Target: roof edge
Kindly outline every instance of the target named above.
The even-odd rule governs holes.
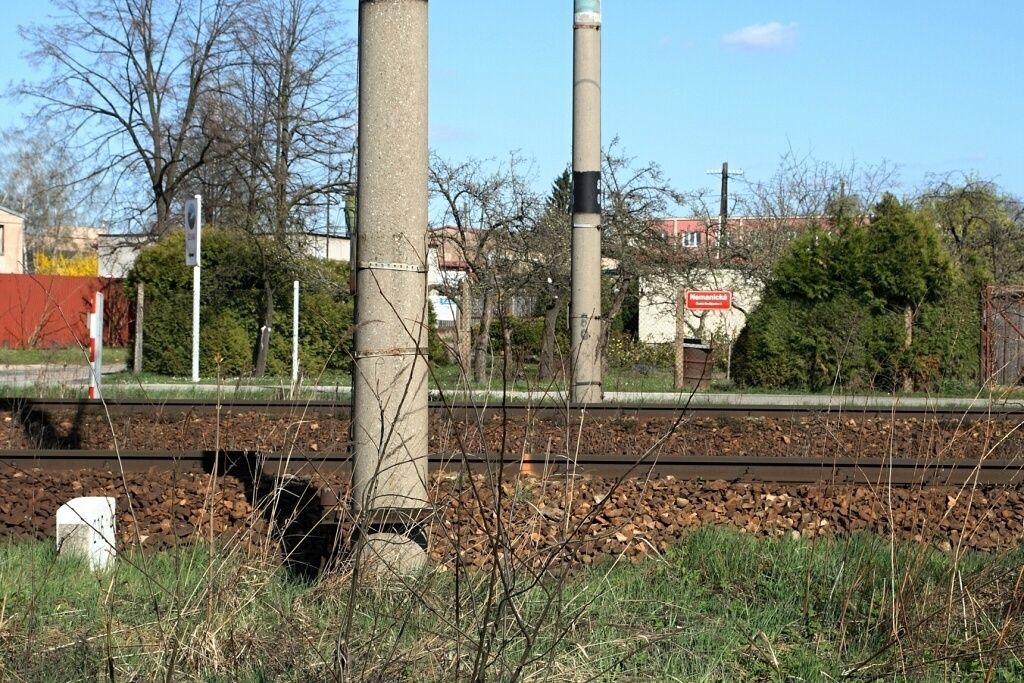
[[[0,211],[13,215],[23,220],[27,219],[25,215],[19,212],[13,210],[3,205],[0,205]]]

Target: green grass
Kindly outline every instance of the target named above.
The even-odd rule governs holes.
[[[87,361],[86,352],[81,348],[58,349],[8,349],[0,348],[0,365],[35,365],[50,364],[85,365]],[[102,350],[105,363],[125,362],[127,357],[127,348],[107,347]]]
[[[569,391],[564,377],[553,381],[540,381],[536,366],[525,366],[504,382],[500,365],[493,367],[484,382],[463,381],[458,367],[450,365],[432,368],[429,378],[430,388],[447,390],[453,399],[458,399],[460,392],[470,390],[487,390],[498,394],[505,388],[514,391],[548,392],[554,397],[563,396]],[[144,373],[121,372],[104,375],[106,396],[110,398],[136,398],[140,397],[169,398],[214,397],[218,391],[194,389],[190,378]],[[610,367],[604,378],[605,392],[633,392],[676,393],[673,384],[674,374],[671,368],[644,366],[641,373],[631,368]],[[221,394],[226,396],[246,394],[253,398],[283,398],[288,394],[280,388],[289,385],[290,377],[221,378]],[[0,350],[0,364],[84,363],[80,350]],[[806,391],[781,389],[739,388],[716,373],[709,390],[715,393],[740,394],[807,395]],[[64,386],[50,387],[44,385],[32,388],[0,389],[0,393],[21,395],[30,394],[42,397],[67,397],[85,395],[84,388]],[[351,375],[338,371],[328,371],[317,376],[303,377],[303,386],[348,387],[351,383]],[[910,393],[905,396],[924,398],[975,398],[977,392],[950,392],[942,394]],[[107,363],[125,361],[127,349],[105,349],[104,356]],[[1002,389],[995,394],[997,398],[1008,399],[1024,397],[1024,389]],[[163,384],[175,387],[167,390],[145,391],[139,387],[143,384]],[[886,397],[891,395],[876,391],[857,391],[858,395]],[[823,390],[820,395],[845,394],[842,388]],[[308,391],[300,395],[311,398],[324,397],[324,393]],[[217,384],[217,377],[202,377],[201,384]]]
[[[911,544],[892,551],[884,539],[868,536],[816,542],[759,539],[707,527],[688,536],[663,559],[591,569],[560,582],[552,579],[533,586],[523,573],[507,572],[512,590],[490,601],[490,573],[461,574],[457,589],[451,572],[432,572],[406,588],[355,588],[345,575],[332,576],[312,584],[292,580],[274,563],[196,549],[121,558],[114,573],[95,576],[79,563],[56,557],[49,545],[27,543],[0,545],[0,591],[3,607],[0,629],[0,680],[83,681],[165,679],[173,663],[178,681],[331,681],[339,635],[343,634],[352,680],[467,680],[484,634],[490,634],[486,680],[511,680],[519,662],[526,680],[583,681],[831,681],[839,679],[905,681],[983,680],[991,667],[995,682],[1022,678],[1018,574],[1024,555],[1020,550],[999,556],[968,555],[955,565],[948,556]],[[981,654],[999,646],[998,657]]]

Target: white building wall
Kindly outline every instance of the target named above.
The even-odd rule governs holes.
[[[104,233],[97,236],[98,276],[108,278],[124,278],[132,268],[142,248],[151,242],[150,238],[135,235],[115,234]]]
[[[3,228],[1,237],[3,241],[0,245],[0,273],[9,274],[20,274],[25,272],[24,263],[25,255],[24,232],[24,220],[20,215],[0,208],[0,224]]]
[[[446,294],[457,291],[460,282],[467,274],[461,269],[442,268],[439,263],[438,250],[431,247],[428,251],[428,271],[427,275],[428,297],[438,322],[439,326],[454,326],[458,318],[459,309],[455,301]]]
[[[351,239],[345,236],[341,236],[309,233],[303,236],[303,239],[308,240],[305,246],[306,252],[311,256],[325,260],[351,262]]]
[[[746,316],[760,300],[761,288],[748,283],[734,271],[727,269],[705,269],[689,272],[684,276],[673,278],[645,278],[640,282],[641,292],[639,308],[639,340],[646,343],[668,343],[674,341],[676,329],[675,313],[677,297],[680,289],[703,290],[729,290],[733,292],[733,308],[728,311],[686,311],[687,336],[695,336],[696,330],[700,329],[702,318],[704,323],[702,337],[708,340],[713,334],[735,340],[745,324]]]

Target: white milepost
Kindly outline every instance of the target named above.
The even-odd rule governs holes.
[[[193,268],[192,339],[192,381],[197,383],[199,379],[199,337],[200,315],[201,263],[201,240],[202,200],[201,195],[196,194],[193,199],[186,202],[185,209],[185,251],[186,265]]]
[[[292,362],[292,392],[296,390],[298,384],[299,370],[299,303],[300,285],[298,279],[293,282],[293,309]]]
[[[107,569],[113,564],[116,554],[116,530],[115,523],[116,499],[112,497],[81,497],[76,498],[61,506],[56,512],[56,541],[58,553],[78,556],[87,559],[93,570]]]

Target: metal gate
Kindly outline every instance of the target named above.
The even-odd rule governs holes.
[[[1024,287],[995,287],[990,285],[983,290],[982,313],[981,365],[984,383],[1002,386],[1015,386],[1024,383]]]

